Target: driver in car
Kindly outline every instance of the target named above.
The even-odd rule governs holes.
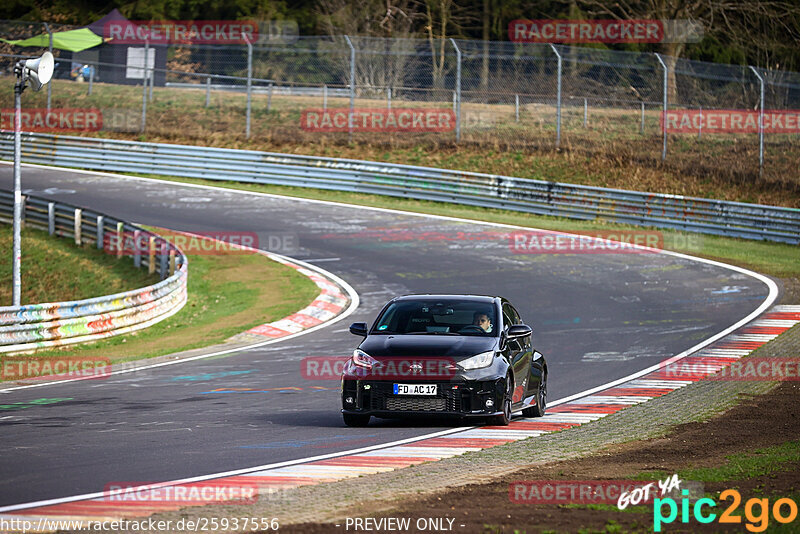
[[[490,333],[492,330],[493,324],[492,326],[491,320],[488,314],[481,312],[476,312],[473,317],[473,325],[478,326],[484,330],[485,332]]]

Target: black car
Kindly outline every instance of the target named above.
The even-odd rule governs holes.
[[[366,426],[372,416],[383,417],[433,414],[487,418],[492,425],[508,425],[513,411],[521,410],[526,417],[543,416],[546,408],[547,364],[542,354],[532,348],[532,329],[524,323],[509,301],[501,297],[462,295],[408,295],[393,299],[383,308],[371,329],[364,323],[352,323],[350,332],[365,338],[344,366],[341,390],[344,422],[349,426]]]

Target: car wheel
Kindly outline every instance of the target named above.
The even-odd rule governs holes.
[[[522,413],[526,417],[540,417],[544,416],[546,409],[547,387],[547,376],[545,372],[538,388],[535,400],[535,404],[527,408],[523,409]]]
[[[493,416],[488,419],[491,426],[506,426],[510,423],[512,411],[512,379],[510,375],[506,377],[506,387],[501,405],[502,411],[502,415]]]
[[[367,426],[370,420],[371,416],[367,415],[353,414],[344,413],[343,418],[345,425],[352,427],[362,427]]]

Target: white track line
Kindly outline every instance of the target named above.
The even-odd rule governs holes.
[[[663,362],[627,376],[549,403],[548,406],[555,406],[620,384],[642,376],[696,352],[739,328],[766,311],[779,295],[778,287],[770,278],[750,270],[716,261],[665,250],[636,246],[641,249],[720,267],[738,272],[759,280],[769,288],[769,294],[763,303],[753,312],[717,334]],[[279,199],[376,211],[495,227],[547,232],[556,234],[578,236],[570,233],[453,217],[410,212],[386,208],[381,208],[327,201],[232,189],[223,187],[184,183],[166,180],[136,177],[117,174],[32,164],[22,164],[27,167],[50,169],[65,172],[72,172],[174,186],[223,191]],[[201,481],[255,472],[275,468],[381,449],[480,427],[460,427],[375,446],[272,464],[166,482],[141,488],[157,487]],[[71,502],[103,497],[105,492],[94,493],[0,507],[0,513],[28,508]],[[301,333],[255,345],[260,346],[294,337],[312,331],[310,329]],[[201,357],[166,363],[171,364],[202,358]],[[315,266],[307,265],[309,269],[320,270]],[[222,354],[232,351],[224,351],[215,355]],[[344,283],[343,287],[353,289]],[[158,367],[164,364],[157,364],[151,367]],[[347,314],[352,313],[349,307]]]

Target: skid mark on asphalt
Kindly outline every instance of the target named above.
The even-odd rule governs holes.
[[[739,330],[681,360],[681,365],[688,364],[695,372],[674,374],[663,368],[604,390],[550,408],[544,418],[514,419],[508,426],[484,426],[450,434],[444,437],[425,438],[414,442],[298,464],[213,479],[214,484],[256,484],[263,493],[378,473],[451,457],[586,424],[634,405],[659,397],[708,377],[765,344],[800,322],[800,306],[775,306],[770,311]],[[124,503],[109,501],[108,496],[27,509],[9,514],[0,514],[0,519],[23,518],[36,522],[40,517],[66,516],[87,521],[148,516],[154,513],[178,510],[187,506],[185,501],[178,502],[138,500]],[[252,445],[241,448],[313,447],[313,440],[268,443],[262,446]],[[251,390],[244,387],[205,393],[265,393],[273,390]],[[340,435],[339,439],[369,440],[376,435],[358,436]],[[283,388],[279,391],[299,390],[303,388]],[[197,505],[221,504],[207,501]],[[171,485],[177,487],[192,485],[187,483]],[[338,389],[313,386],[318,389]]]

